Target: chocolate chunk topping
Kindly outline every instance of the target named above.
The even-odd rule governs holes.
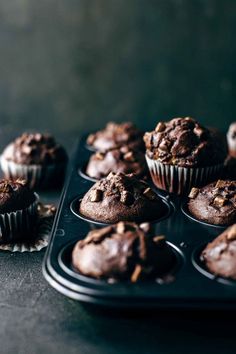
[[[35,197],[34,193],[30,190],[29,189],[28,185],[22,179],[20,180],[8,180],[4,179],[0,181],[0,213],[5,213],[23,209],[27,208],[30,205],[35,201]]]
[[[35,133],[37,134],[29,133],[24,133],[12,143],[6,147],[3,153],[3,157],[8,160],[12,161],[18,164],[34,165],[34,164],[38,165],[45,164],[45,165],[55,163],[63,163],[67,161],[67,155],[63,147],[57,143],[51,135],[47,134],[43,134]]]
[[[236,240],[236,224],[235,224],[230,228],[228,229],[227,238],[229,240]]]
[[[220,134],[215,131],[202,127],[197,121],[189,117],[184,118],[175,118],[168,122],[159,122],[154,132],[149,132],[144,135],[144,141],[146,145],[147,155],[152,159],[157,159],[166,164],[173,164],[184,167],[207,166],[218,164],[222,164],[227,154],[227,147]]]
[[[144,153],[138,150],[132,150],[127,146],[123,146],[119,148],[110,149],[102,153],[98,152],[92,155],[89,160],[88,164],[86,168],[86,174],[93,178],[100,179],[107,176],[111,171],[116,172],[121,172],[126,174],[133,173],[137,176],[143,177],[147,175],[148,171],[145,157]]]
[[[137,282],[141,275],[142,271],[142,266],[140,264],[136,264],[135,268],[131,276],[131,282]]]
[[[134,162],[135,160],[134,153],[131,151],[127,152],[124,156],[124,160],[131,162]]]
[[[87,139],[87,144],[93,146],[100,151],[104,151],[108,149],[120,147],[124,145],[127,145],[132,148],[144,149],[143,138],[143,133],[136,128],[135,125],[130,122],[120,123],[121,124],[111,122],[106,125],[104,130],[99,131],[94,134],[89,135]]]
[[[165,241],[165,236],[161,235],[159,236],[155,236],[153,240],[154,240],[155,243],[159,244],[163,244]]]
[[[215,197],[213,201],[213,205],[219,207],[220,207],[224,206],[227,202],[228,200],[222,196],[219,195]]]
[[[156,193],[149,187],[148,187],[144,190],[143,194],[145,197],[151,200],[155,200],[156,198]]]
[[[146,182],[139,180],[132,174],[126,175],[122,173],[116,173],[111,172],[107,177],[100,180],[85,194],[80,204],[80,213],[97,221],[114,223],[121,221],[132,221],[143,222],[153,220],[163,216],[166,211],[166,207],[162,200],[149,186]],[[91,202],[100,202],[98,206],[91,205]],[[97,192],[98,190],[102,192]]]
[[[130,205],[134,202],[134,198],[132,194],[128,191],[122,191],[120,195],[120,201],[126,205]]]
[[[190,192],[189,197],[189,198],[193,199],[196,198],[199,192],[199,189],[194,187],[193,187]]]
[[[100,152],[97,152],[95,155],[96,159],[101,160],[105,159],[104,158],[104,153]]]
[[[92,189],[90,196],[90,201],[93,202],[99,202],[101,201],[103,196],[103,192],[101,190],[97,189],[93,190]]]
[[[194,198],[189,200],[188,207],[190,211],[196,218],[211,224],[220,225],[228,225],[233,224],[236,220],[236,181],[226,180],[220,180],[204,187],[199,189],[197,194]]]
[[[122,222],[102,229],[90,231],[85,239],[78,241],[73,251],[72,258],[73,267],[82,274],[96,278],[100,278],[117,280],[126,279],[135,282],[147,277],[164,274],[168,272],[172,266],[174,261],[174,256],[168,245],[162,240],[163,243],[162,248],[148,235],[137,224],[128,222]]]
[[[156,127],[155,130],[155,132],[161,132],[165,130],[166,128],[166,126],[164,122],[159,122]]]

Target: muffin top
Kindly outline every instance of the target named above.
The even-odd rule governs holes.
[[[136,176],[141,177],[147,175],[148,173],[146,162],[145,158],[144,153],[138,150],[131,150],[127,145],[119,148],[112,149],[105,152],[97,152],[92,155],[89,160],[88,164],[86,168],[86,174],[93,178],[100,179],[106,176],[111,172],[121,172],[127,174],[134,173]]]
[[[30,206],[35,200],[35,196],[34,192],[29,189],[27,185],[26,181],[21,179],[13,180],[2,179],[0,182],[0,213],[8,213],[19,210],[24,209]]]
[[[204,262],[209,271],[216,275],[234,279],[236,279],[236,223],[226,230],[214,240],[210,243],[207,246],[202,253],[201,258]]]
[[[104,151],[108,149],[119,147],[123,145],[127,145],[132,148],[144,149],[143,137],[143,133],[139,130],[136,127],[133,123],[129,122],[119,123],[110,122],[106,125],[105,129],[89,135],[87,139],[87,144],[91,146],[100,151]]]
[[[230,156],[235,157],[236,159],[236,122],[233,122],[229,127],[227,134],[227,140],[229,151]]]
[[[108,176],[95,183],[93,187],[85,194],[80,204],[80,213],[85,216],[96,221],[107,223],[115,223],[121,221],[136,221],[140,222],[152,220],[162,217],[166,212],[166,206],[160,197],[150,188],[148,184],[143,181],[136,179],[133,174],[127,175],[120,173],[115,174],[111,172]]]
[[[146,133],[144,136],[146,147],[147,156],[152,159],[157,160],[165,164],[176,165],[182,167],[188,167],[209,166],[222,163],[227,155],[227,150],[225,144],[222,144],[222,138],[215,131],[205,128],[192,118],[187,117],[185,118],[175,118],[168,122],[159,122],[153,132]]]
[[[205,222],[212,224],[219,225],[228,225],[232,224],[236,222],[236,181],[224,180],[217,180],[219,181],[210,184],[200,189],[196,188],[192,188],[189,197],[188,207],[190,212],[198,219]]]
[[[86,238],[78,242],[74,248],[72,255],[72,262],[75,269],[84,275],[96,278],[111,279],[121,280],[126,279],[135,282],[151,275],[161,275],[168,272],[172,267],[174,260],[173,252],[166,242],[164,236],[157,236],[153,238],[148,235],[146,230],[147,224],[139,226],[133,223],[125,222],[119,222],[118,224],[106,227],[101,229],[90,231]]]
[[[67,155],[64,148],[56,142],[54,138],[50,134],[30,133],[24,133],[13,142],[7,146],[3,152],[2,156],[7,160],[12,161],[17,164],[34,165],[48,165],[54,163],[63,163],[67,161]]]

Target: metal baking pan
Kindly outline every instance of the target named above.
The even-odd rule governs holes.
[[[199,256],[204,246],[222,232],[223,227],[218,227],[199,222],[189,215],[185,200],[156,190],[168,206],[168,214],[161,220],[152,223],[156,235],[165,235],[176,256],[176,266],[170,273],[168,277],[132,283],[125,281],[110,284],[106,281],[93,279],[82,275],[74,271],[71,265],[71,252],[74,245],[79,239],[83,239],[90,230],[102,226],[95,222],[81,218],[75,211],[73,202],[84,195],[94,182],[85,176],[84,168],[92,152],[85,145],[86,138],[83,138],[77,146],[63,193],[53,227],[51,239],[44,258],[43,267],[43,273],[47,281],[57,290],[67,297],[89,303],[126,308],[163,308],[220,309],[236,309],[236,281],[216,277],[207,271],[201,261]]]

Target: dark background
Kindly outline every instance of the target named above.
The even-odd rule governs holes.
[[[48,130],[57,135],[68,147],[72,145],[74,138],[86,130],[96,129],[102,126],[109,120],[132,120],[145,129],[152,129],[158,120],[167,120],[175,116],[193,115],[204,124],[214,125],[225,131],[236,116],[236,107],[234,103],[236,74],[235,56],[236,50],[236,0],[228,0],[40,0],[0,0],[0,151],[9,139],[26,129]],[[47,284],[41,273],[41,264],[45,252],[30,254],[15,254],[0,252],[0,323],[1,353],[7,354],[78,353],[114,354],[145,353],[235,353],[235,313],[170,313],[147,314],[143,317],[102,312],[94,313],[81,305],[60,295]]]
[[[190,115],[195,117],[205,124],[214,125],[226,131],[230,122],[236,118],[235,91],[236,67],[235,63],[236,43],[236,2],[232,0],[225,1],[201,0],[88,0],[0,0],[0,122],[3,129],[13,126],[19,130],[31,128],[49,131],[69,139],[85,130],[101,127],[109,120],[132,120],[142,127],[148,129],[153,128],[157,120],[167,120],[175,116]]]

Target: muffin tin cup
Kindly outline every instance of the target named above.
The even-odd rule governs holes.
[[[104,222],[95,220],[84,215],[79,211],[79,207],[83,196],[79,196],[72,201],[70,205],[70,209],[72,213],[82,220],[91,223],[89,224],[94,224],[98,226],[102,227],[114,224],[114,222]],[[137,222],[138,224],[147,223],[147,222],[151,224],[161,222],[161,221],[166,219],[173,213],[175,209],[174,204],[169,201],[168,198],[165,198],[161,196],[158,197],[160,197],[162,202],[165,206],[166,207],[166,211],[164,215],[163,215],[158,218],[150,220],[144,220]],[[119,220],[122,221],[127,221],[125,220]]]
[[[181,209],[184,215],[191,220],[195,222],[199,223],[204,226],[209,228],[210,227],[217,229],[217,231],[222,231],[231,225],[223,225],[215,224],[211,224],[205,221],[198,219],[193,215],[191,213],[189,210],[188,205],[188,201],[186,200],[184,201],[183,201],[181,205]]]
[[[34,228],[37,221],[37,217],[38,213],[37,211],[39,198],[35,192],[35,201],[27,208],[8,213],[0,214],[0,231],[1,243],[10,243],[18,241],[23,239],[25,240],[30,239],[32,231]]]
[[[152,180],[156,187],[178,195],[188,194],[192,187],[197,187],[208,184],[210,182],[215,180],[220,177],[224,170],[224,165],[222,164],[207,167],[203,167],[189,168],[172,165],[165,164],[160,162],[161,161],[150,159],[146,154],[146,159],[152,179]]]
[[[132,285],[131,281],[127,279],[123,280],[118,280],[102,278],[99,279],[88,276],[82,275],[79,271],[74,269],[72,262],[72,251],[78,241],[74,241],[62,248],[58,255],[58,261],[64,271],[75,278],[80,279],[85,282],[104,285],[112,285],[121,281]],[[168,245],[172,252],[173,256],[173,263],[165,273],[160,276],[154,274],[142,281],[155,281],[161,283],[167,283],[171,281],[171,277],[174,277],[179,270],[182,266],[184,262],[184,257],[182,253],[173,243],[167,242]]]
[[[193,252],[192,257],[192,262],[194,267],[204,276],[214,281],[227,285],[236,286],[236,280],[230,279],[232,278],[227,278],[213,273],[209,271],[204,262],[201,258],[201,255],[203,251],[207,245],[208,244],[204,243],[196,248]]]
[[[2,170],[6,178],[10,178],[14,179],[18,178],[22,178],[27,180],[30,188],[47,188],[51,186],[54,187],[58,187],[63,181],[65,174],[66,164],[58,164],[44,165],[46,166],[40,165],[30,165],[18,164],[12,161],[10,161],[1,156],[0,162]]]
[[[43,265],[43,273],[48,282],[56,289],[64,295],[73,299],[93,304],[105,306],[115,309],[160,309],[218,309],[231,310],[236,309],[236,286],[231,286],[231,281],[226,281],[203,273],[204,266],[201,262],[199,248],[211,241],[222,232],[222,228],[205,225],[198,221],[185,216],[181,209],[181,205],[183,201],[182,196],[171,194],[164,190],[158,189],[157,194],[162,196],[173,206],[173,210],[166,218],[152,221],[151,230],[154,235],[165,235],[169,245],[175,248],[180,262],[173,276],[168,279],[152,279],[135,283],[121,281],[111,284],[106,281],[98,280],[84,276],[74,270],[71,264],[72,249],[77,241],[85,238],[89,231],[105,226],[78,215],[78,201],[91,187],[91,182],[79,173],[78,169],[83,168],[85,162],[89,160],[90,152],[85,148],[86,136],[80,142],[75,153],[75,157],[72,161],[70,172],[61,200],[52,231],[52,236],[45,257]],[[197,264],[203,268],[198,268]]]

